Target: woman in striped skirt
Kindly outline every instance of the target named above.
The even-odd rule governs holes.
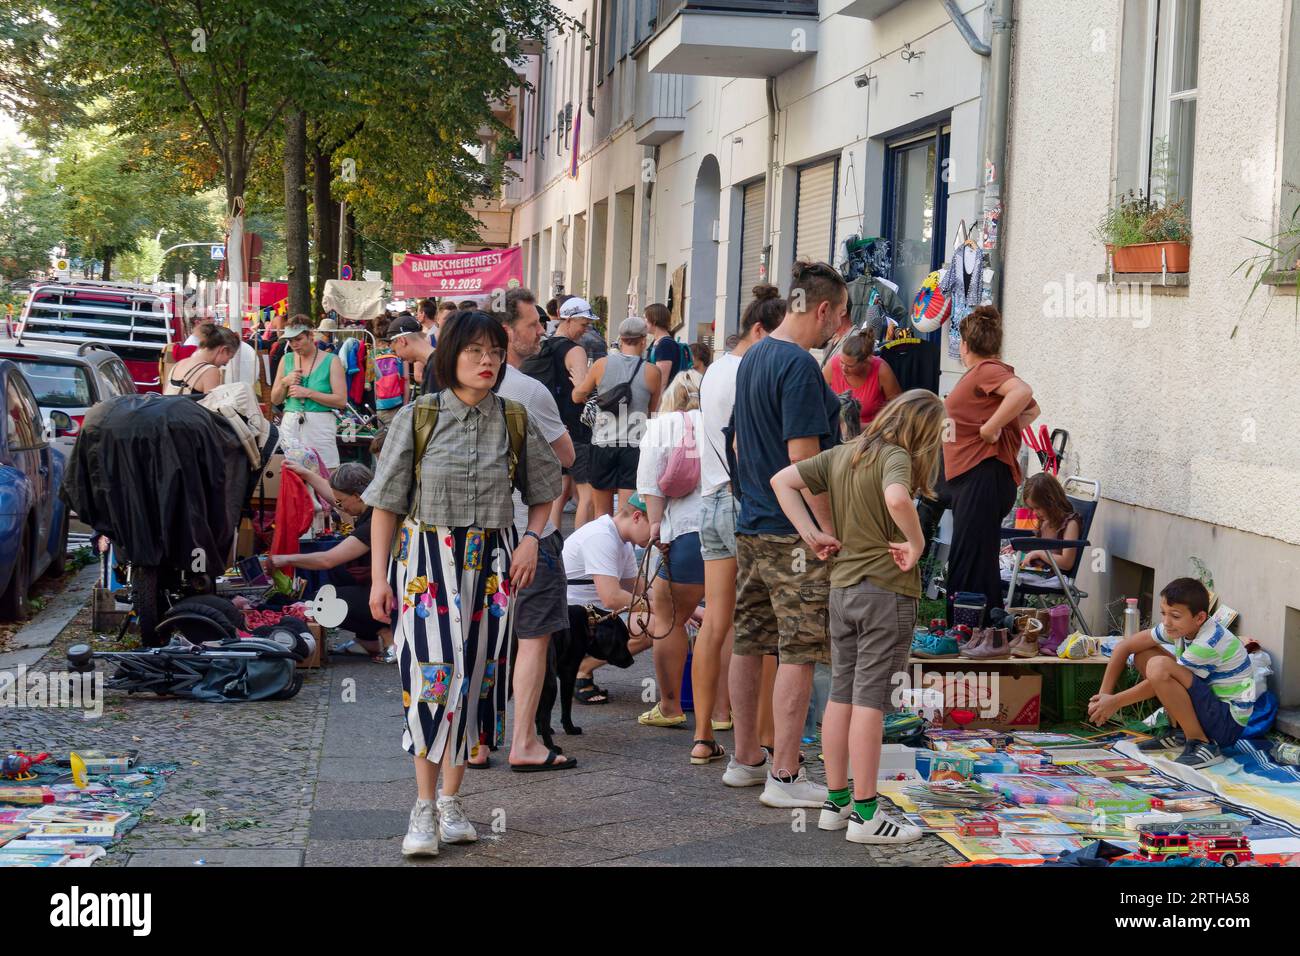
[[[390,426],[373,481],[362,497],[372,508],[372,572],[371,611],[378,621],[391,621],[402,680],[406,729],[402,744],[414,758],[418,797],[402,847],[404,855],[437,855],[439,834],[445,842],[471,842],[478,837],[462,810],[458,794],[467,758],[482,746],[495,747],[503,742],[513,590],[530,584],[536,568],[538,536],[562,484],[558,459],[519,405],[502,401],[493,393],[502,379],[507,338],[501,324],[484,312],[468,311],[454,314],[444,326],[434,358],[439,382],[456,384],[401,410]],[[518,542],[513,529],[512,489],[516,486],[529,508],[528,530]],[[441,796],[437,793],[439,769],[446,765]]]

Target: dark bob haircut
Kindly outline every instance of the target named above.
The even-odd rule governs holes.
[[[508,339],[504,328],[497,319],[485,312],[476,310],[462,310],[451,314],[444,323],[433,357],[435,372],[438,383],[444,388],[453,388],[459,383],[457,375],[457,364],[461,352],[470,345],[486,341],[490,347],[507,350]],[[499,386],[504,376],[506,362],[502,361],[492,390]]]

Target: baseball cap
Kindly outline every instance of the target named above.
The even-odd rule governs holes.
[[[317,326],[317,332],[332,332],[337,331],[338,327],[336,320],[328,317],[319,322]]]
[[[619,337],[625,339],[633,339],[642,337],[648,334],[649,328],[645,320],[639,317],[630,317],[622,321],[619,327]]]
[[[423,334],[423,328],[419,321],[408,314],[397,318],[390,322],[385,331],[384,338],[390,341],[402,335],[409,334]]]
[[[280,333],[279,338],[283,340],[294,338],[304,333],[312,331],[309,327],[301,324],[295,324],[286,327]]]
[[[643,499],[639,493],[634,493],[628,500],[628,504],[634,508],[648,515],[647,507]]]
[[[569,319],[577,317],[596,318],[591,306],[588,301],[580,297],[574,296],[563,303],[559,308],[559,315],[561,319]]]

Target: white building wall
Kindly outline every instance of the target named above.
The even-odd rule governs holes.
[[[1247,304],[1252,280],[1232,270],[1253,251],[1247,237],[1267,238],[1278,216],[1285,22],[1286,0],[1255,0],[1248,17],[1234,4],[1202,3],[1189,287],[1153,295],[1135,318],[1094,318],[1087,297],[1107,258],[1091,231],[1107,207],[1115,164],[1121,0],[1100,0],[1090,4],[1017,3],[1004,293],[1007,359],[1033,387],[1048,424],[1068,428],[1084,474],[1101,480],[1104,497],[1091,538],[1106,553],[1108,574],[1085,576],[1091,621],[1104,623],[1103,603],[1125,594],[1115,559],[1152,570],[1156,593],[1169,579],[1192,573],[1191,555],[1207,563],[1223,601],[1243,613],[1238,633],[1255,638],[1281,662],[1284,703],[1300,697],[1300,505],[1300,381],[1295,372],[1300,339],[1294,298],[1264,288]],[[1062,317],[1045,317],[1063,294],[1073,300]]]

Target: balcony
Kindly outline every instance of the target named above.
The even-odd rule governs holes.
[[[659,145],[684,132],[686,125],[684,87],[686,78],[679,74],[649,73],[646,57],[639,57],[637,63],[637,98],[635,118],[636,142],[641,145]]]
[[[647,65],[652,73],[767,78],[784,72],[817,53],[818,0],[659,0],[658,30],[650,42]]]
[[[877,19],[892,10],[903,5],[908,0],[830,0],[828,7],[828,15],[839,14],[864,19],[869,21]]]
[[[500,206],[505,209],[510,209],[520,204],[525,198],[523,175],[524,175],[524,160],[508,159],[505,164],[507,171],[506,178],[502,188]]]

